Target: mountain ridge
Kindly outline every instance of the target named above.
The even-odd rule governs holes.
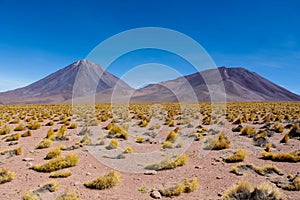
[[[289,91],[283,87],[279,86],[256,73],[241,67],[231,68],[224,67],[224,66],[195,73],[179,77],[172,80],[164,81],[156,84],[152,83],[142,88],[136,89],[131,88],[129,85],[114,75],[105,70],[99,65],[85,59],[79,60],[25,87],[0,93],[0,104],[35,103],[40,104],[67,103],[71,103],[75,90],[80,88],[74,88],[75,81],[80,81],[84,87],[82,90],[90,90],[95,93],[96,102],[111,102],[114,93],[120,95],[114,98],[121,102],[129,100],[133,102],[163,102],[186,101],[193,101],[208,102],[212,100],[212,95],[219,96],[222,101],[222,95],[226,95],[225,101],[300,101],[300,96]],[[76,76],[80,72],[80,80]],[[80,95],[84,97],[85,91]],[[101,77],[98,83],[98,80],[101,73]]]

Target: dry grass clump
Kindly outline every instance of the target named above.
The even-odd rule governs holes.
[[[246,181],[242,181],[238,183],[238,184],[233,186],[226,191],[223,195],[223,200],[283,200],[284,198],[280,191],[276,188],[272,187],[273,186],[265,182],[258,186],[254,187],[248,182]]]
[[[119,145],[118,141],[115,139],[111,139],[109,144],[106,148],[110,150],[113,149],[117,149]]]
[[[77,125],[79,124],[73,123],[68,127],[66,128],[71,129],[75,129],[79,126]]]
[[[58,189],[59,185],[56,181],[52,180],[50,180],[50,181],[38,188],[39,189],[34,190],[33,194],[34,193],[39,193],[47,191],[51,192],[55,192]]]
[[[218,150],[227,149],[225,148],[230,148],[230,142],[228,138],[226,137],[224,132],[222,130],[217,136],[211,137],[206,140],[206,149]]]
[[[141,143],[145,142],[145,138],[143,137],[139,137],[137,138],[136,139],[136,143]]]
[[[170,149],[174,148],[174,144],[173,143],[169,141],[165,141],[162,145],[162,148],[165,149]]]
[[[13,134],[7,137],[6,137],[5,141],[7,142],[14,141],[18,141],[20,137],[20,133],[15,133],[17,134]]]
[[[271,146],[272,145],[268,143],[267,145],[266,143],[266,146],[265,151],[268,152],[272,152]]]
[[[79,159],[78,155],[73,153],[69,153],[64,157],[61,156],[50,160],[49,161],[39,165],[35,165],[30,167],[29,168],[39,172],[51,172],[66,168],[76,166],[79,162],[80,159]]]
[[[46,155],[45,159],[51,159],[61,156],[62,152],[60,148],[58,147],[59,148],[55,148],[49,151]]]
[[[183,193],[188,193],[192,192],[199,186],[200,182],[201,181],[197,178],[192,178],[194,179],[185,179],[181,182],[178,183],[172,187],[165,189],[163,189],[159,190],[162,196],[170,197],[174,196],[178,196]]]
[[[23,137],[28,137],[32,136],[32,134],[31,130],[29,130],[25,132],[20,136]]]
[[[20,124],[14,128],[14,131],[21,131],[25,130],[25,127],[21,124]]]
[[[278,154],[270,152],[263,151],[262,153],[263,159],[275,161],[282,162],[300,162],[300,151],[298,151],[287,153],[280,153]]]
[[[224,159],[224,161],[229,163],[240,162],[244,160],[247,156],[247,151],[243,149],[237,149],[235,153],[231,156],[228,156],[230,157]]]
[[[72,175],[72,172],[70,171],[62,171],[60,172],[51,172],[49,177],[52,178],[64,178],[68,177]]]
[[[36,147],[36,149],[40,149],[49,148],[52,144],[53,143],[52,140],[46,139],[44,139],[38,143]]]
[[[172,130],[168,133],[168,134],[166,138],[166,142],[167,141],[174,143],[177,139],[178,136],[176,132]]]
[[[87,132],[83,137],[80,142],[80,146],[83,146],[92,144],[92,141]]]
[[[8,155],[8,157],[11,157],[15,155],[22,155],[22,149],[20,146],[19,148],[11,149],[4,150],[0,151],[0,155]]]
[[[286,133],[282,139],[281,138],[280,143],[288,143],[289,139],[289,133]]]
[[[41,200],[40,194],[38,193],[34,193],[31,191],[26,191],[23,196],[23,200]]]
[[[237,175],[243,175],[242,170],[251,170],[256,173],[263,176],[267,176],[267,175],[275,173],[276,174],[281,176],[282,175],[283,175],[282,171],[277,167],[275,165],[269,164],[264,165],[260,167],[252,164],[241,164],[239,165],[233,166],[231,172]]]
[[[124,151],[124,153],[130,154],[128,153],[133,153],[133,148],[131,147],[126,147]]]
[[[145,169],[154,170],[158,171],[161,170],[173,169],[179,166],[183,166],[184,165],[188,162],[189,156],[186,154],[182,154],[182,155],[175,157],[170,158],[166,158],[162,161],[159,163],[151,164],[146,166]]]
[[[1,184],[12,181],[14,179],[15,175],[15,173],[14,172],[10,172],[8,169],[4,168],[0,169],[0,184]]]
[[[129,136],[127,132],[123,129],[115,124],[109,124],[111,125],[107,126],[108,130],[108,137],[111,138],[115,138],[113,137],[120,138],[127,140]]]
[[[0,130],[0,135],[6,135],[10,133],[11,131],[10,127],[7,125],[3,126]]]
[[[73,192],[69,193],[65,193],[55,199],[56,200],[80,200],[80,199],[77,193]]]
[[[292,177],[289,179],[289,183],[282,186],[282,189],[292,191],[300,191],[300,177],[296,176],[294,177]]]
[[[253,128],[249,126],[245,126],[241,131],[240,135],[250,136],[251,135],[256,133],[256,130]]]
[[[121,176],[119,172],[112,170],[111,171],[104,175],[93,180],[85,182],[84,185],[85,187],[93,189],[98,189],[100,190],[109,188],[114,187],[119,181],[120,183]]]
[[[35,130],[40,129],[41,126],[39,122],[37,121],[33,121],[35,122],[31,122],[26,125],[29,130]]]

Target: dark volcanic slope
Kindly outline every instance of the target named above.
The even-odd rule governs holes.
[[[223,83],[226,93],[226,100],[229,101],[300,101],[300,96],[292,93],[285,89],[273,83],[253,72],[251,72],[243,68],[233,68],[219,67],[221,68],[208,70],[198,73],[193,74],[157,84],[153,84],[136,91],[132,99],[134,101],[159,101],[162,99],[165,101],[176,101],[179,99],[186,99],[193,102],[194,98],[190,98],[193,92],[198,99],[198,101],[211,101],[211,93],[215,95],[222,95],[222,85]],[[209,92],[207,85],[210,85],[211,92]],[[193,91],[190,90],[192,86]]]
[[[118,86],[122,87],[126,89],[131,89],[128,85],[115,76],[109,73],[102,68],[98,65],[87,60],[80,60],[46,77],[34,83],[23,88],[18,89],[6,92],[0,93],[0,102],[5,103],[58,103],[63,102],[72,98],[73,87],[78,71],[81,70],[82,74],[81,80],[85,83],[96,84],[92,78],[90,74],[102,74],[97,87],[97,93],[114,87],[118,82]]]

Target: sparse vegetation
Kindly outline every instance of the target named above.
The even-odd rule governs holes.
[[[51,150],[47,153],[47,154],[45,158],[46,159],[51,159],[61,156],[62,152],[60,148],[55,148]]]
[[[73,153],[69,153],[64,157],[61,156],[50,160],[48,162],[38,165],[34,165],[30,167],[29,168],[39,172],[51,172],[66,168],[76,166],[79,162],[80,159],[79,159],[78,155],[77,155]]]
[[[14,179],[15,175],[15,173],[14,172],[10,172],[8,169],[4,168],[0,169],[0,184],[1,184],[12,181]]]
[[[52,144],[53,142],[51,140],[47,139],[44,139],[38,143],[36,147],[36,149],[40,149],[49,148]]]
[[[119,142],[115,139],[111,139],[109,145],[108,144],[107,149],[114,149],[118,148],[119,144]]]
[[[58,172],[51,172],[49,177],[52,178],[64,178],[68,177],[72,175],[72,172],[70,171],[60,171]]]
[[[197,178],[192,178],[194,179],[185,179],[181,182],[177,183],[177,184],[170,188],[164,189],[159,190],[162,196],[170,197],[174,196],[178,196],[183,193],[188,193],[192,192],[199,186],[200,182],[201,181]]]
[[[227,149],[225,148],[230,148],[230,142],[228,138],[226,137],[224,132],[222,131],[216,136],[211,137],[206,140],[206,149],[218,150]]]
[[[275,161],[282,162],[300,162],[300,152],[298,149],[298,151],[287,153],[278,153],[278,154],[270,152],[263,151],[262,153],[263,159]]]
[[[187,154],[182,154],[182,155],[175,157],[170,158],[166,158],[162,161],[159,163],[152,164],[148,165],[145,167],[146,169],[159,171],[160,170],[164,170],[176,168],[176,167],[185,165],[188,161],[189,158]]]
[[[80,199],[77,193],[73,192],[69,193],[65,193],[60,196],[55,199],[57,200],[80,200]]]
[[[284,198],[280,191],[276,188],[273,188],[270,184],[266,183],[264,183],[256,187],[253,187],[249,182],[245,181],[241,181],[236,185],[233,186],[226,191],[223,196],[223,200],[234,200],[232,199],[239,200],[244,200],[248,199],[259,200],[266,200],[270,199],[275,200],[283,200]]]
[[[225,162],[231,163],[236,162],[240,162],[244,160],[247,156],[247,151],[243,149],[237,149],[235,153],[231,156],[228,156],[230,157],[224,159]]]
[[[121,177],[120,173],[112,170],[103,176],[99,177],[95,179],[84,183],[84,186],[88,188],[94,189],[98,189],[100,190],[110,188],[115,186],[119,182],[120,182]]]

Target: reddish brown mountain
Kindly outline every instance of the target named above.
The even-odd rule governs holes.
[[[0,93],[0,104],[23,103],[71,103],[75,90],[78,102],[88,103],[91,97],[85,98],[86,93],[95,96],[96,102],[110,102],[113,95],[113,101],[121,102],[129,100],[135,102],[161,102],[190,101],[199,101],[204,102],[211,101],[211,96],[218,97],[213,100],[240,101],[300,101],[300,96],[289,91],[271,82],[255,73],[242,68],[229,68],[223,67],[212,69],[156,84],[152,84],[140,89],[134,90],[127,84],[115,76],[106,71],[98,65],[86,60],[80,60],[28,86],[14,90]],[[75,80],[79,71],[81,75],[79,87],[74,87]],[[97,79],[101,73],[101,79]]]

